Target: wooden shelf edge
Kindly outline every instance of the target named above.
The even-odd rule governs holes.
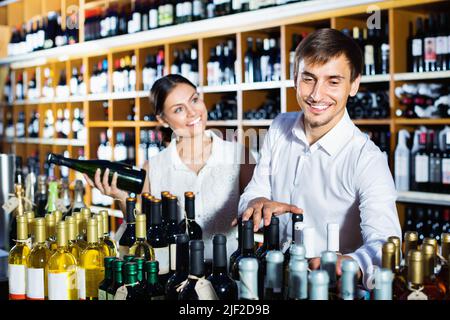
[[[450,195],[433,193],[420,192],[410,191],[404,192],[398,192],[397,202],[402,202],[415,203],[430,204],[448,206],[450,206]]]

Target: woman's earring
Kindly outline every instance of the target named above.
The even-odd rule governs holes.
[[[163,125],[164,128],[169,128],[169,124],[165,123]]]

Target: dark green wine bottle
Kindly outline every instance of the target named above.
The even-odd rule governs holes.
[[[88,175],[93,181],[94,179],[95,173],[98,168],[101,170],[101,177],[106,169],[110,169],[109,176],[109,183],[111,183],[113,175],[116,171],[118,175],[117,180],[117,187],[120,189],[137,194],[141,193],[145,181],[146,171],[142,169],[138,169],[129,165],[119,162],[113,162],[105,160],[80,160],[62,157],[63,156],[50,153],[47,160],[48,164],[54,164],[60,166],[65,166]]]

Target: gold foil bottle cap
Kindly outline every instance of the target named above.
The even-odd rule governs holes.
[[[28,221],[26,216],[24,215],[20,215],[22,216],[17,216],[16,221],[17,219],[17,239],[14,240],[25,241],[28,237]]]
[[[28,211],[24,213],[27,218],[28,228],[28,232],[29,234],[33,234],[34,233],[33,222],[34,224],[35,215],[34,211]]]
[[[421,250],[423,254],[424,264],[424,277],[428,277],[435,273],[434,272],[435,261],[436,257],[435,253],[435,249],[432,245],[428,244],[422,244]]]
[[[423,283],[424,273],[424,265],[423,263],[424,259],[423,254],[421,251],[412,249],[414,250],[409,250],[408,257],[408,281],[412,283],[417,285],[421,285]]]
[[[35,236],[35,242],[38,243],[45,243],[46,239],[46,222],[44,218],[35,218],[34,222]]]
[[[441,238],[441,255],[445,258],[447,259],[450,253],[450,233],[442,233]]]
[[[107,210],[100,210],[99,213],[102,216],[103,220],[103,230],[102,232],[105,236],[105,234],[109,234],[109,215]]]
[[[89,208],[82,208],[80,211],[81,214],[84,220],[89,220],[87,219],[91,218],[91,212]]]
[[[94,217],[97,221],[97,235],[98,239],[99,239],[103,238],[103,234],[104,230],[103,225],[103,219],[102,215],[98,214],[95,214]]]
[[[414,241],[418,241],[418,233],[415,231],[407,231],[405,234],[405,241],[409,241],[413,242]]]
[[[21,184],[15,184],[14,189],[16,197],[17,196],[22,196],[23,190],[23,188]]]
[[[65,221],[59,221],[57,225],[57,243],[58,247],[62,247],[67,246],[68,242],[67,233],[67,225]]]
[[[387,241],[389,242],[384,243],[382,247],[382,268],[390,269],[390,270],[394,271],[395,267],[395,257],[396,247],[394,243]]]
[[[98,224],[96,218],[89,218],[87,225],[87,239],[88,243],[97,243],[98,241],[98,234],[97,236],[98,230]]]
[[[137,215],[136,216],[136,238],[145,239],[146,237],[146,215],[144,214],[139,214]]]
[[[60,210],[57,210],[53,211],[54,216],[55,214],[55,219],[56,223],[60,222],[62,219],[63,214]]]
[[[67,223],[68,239],[70,241],[75,241],[77,236],[77,226],[75,218],[71,216],[67,216],[65,219],[66,223]]]
[[[399,237],[395,236],[390,236],[388,239],[388,241],[393,243],[395,246],[395,268],[398,269],[400,268],[401,256],[401,241]]]

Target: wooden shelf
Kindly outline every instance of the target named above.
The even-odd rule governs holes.
[[[450,118],[426,119],[405,119],[401,118],[403,119],[395,119],[395,124],[404,125],[449,125],[450,123]]]
[[[406,192],[398,192],[398,196],[397,201],[399,202],[416,203],[429,204],[446,206],[450,206],[450,195],[444,194],[429,193],[421,192],[408,191]]]
[[[233,84],[231,85],[230,84],[226,85],[208,86],[199,87],[199,91],[205,93],[211,93],[234,92],[239,90],[241,86],[237,84]]]
[[[424,80],[445,79],[449,79],[450,77],[450,71],[437,71],[439,72],[435,72],[413,73],[398,73],[394,74],[394,80],[397,81],[420,81]]]
[[[89,121],[88,123],[87,121],[87,126],[90,127],[109,127],[110,123],[111,122],[105,121]]]
[[[390,125],[392,121],[390,120],[392,119],[352,119],[353,123],[356,125]]]
[[[257,126],[269,126],[271,125],[273,120],[243,120],[242,123],[243,126],[250,126],[248,127]]]
[[[5,142],[9,143],[28,144],[41,144],[46,145],[69,146],[78,146],[82,147],[86,145],[87,143],[88,142],[84,141],[73,139],[51,138],[5,138]]]
[[[269,82],[263,82],[247,83],[243,83],[239,86],[242,91],[260,90],[275,89],[279,89],[285,85],[285,81],[271,81]]]

